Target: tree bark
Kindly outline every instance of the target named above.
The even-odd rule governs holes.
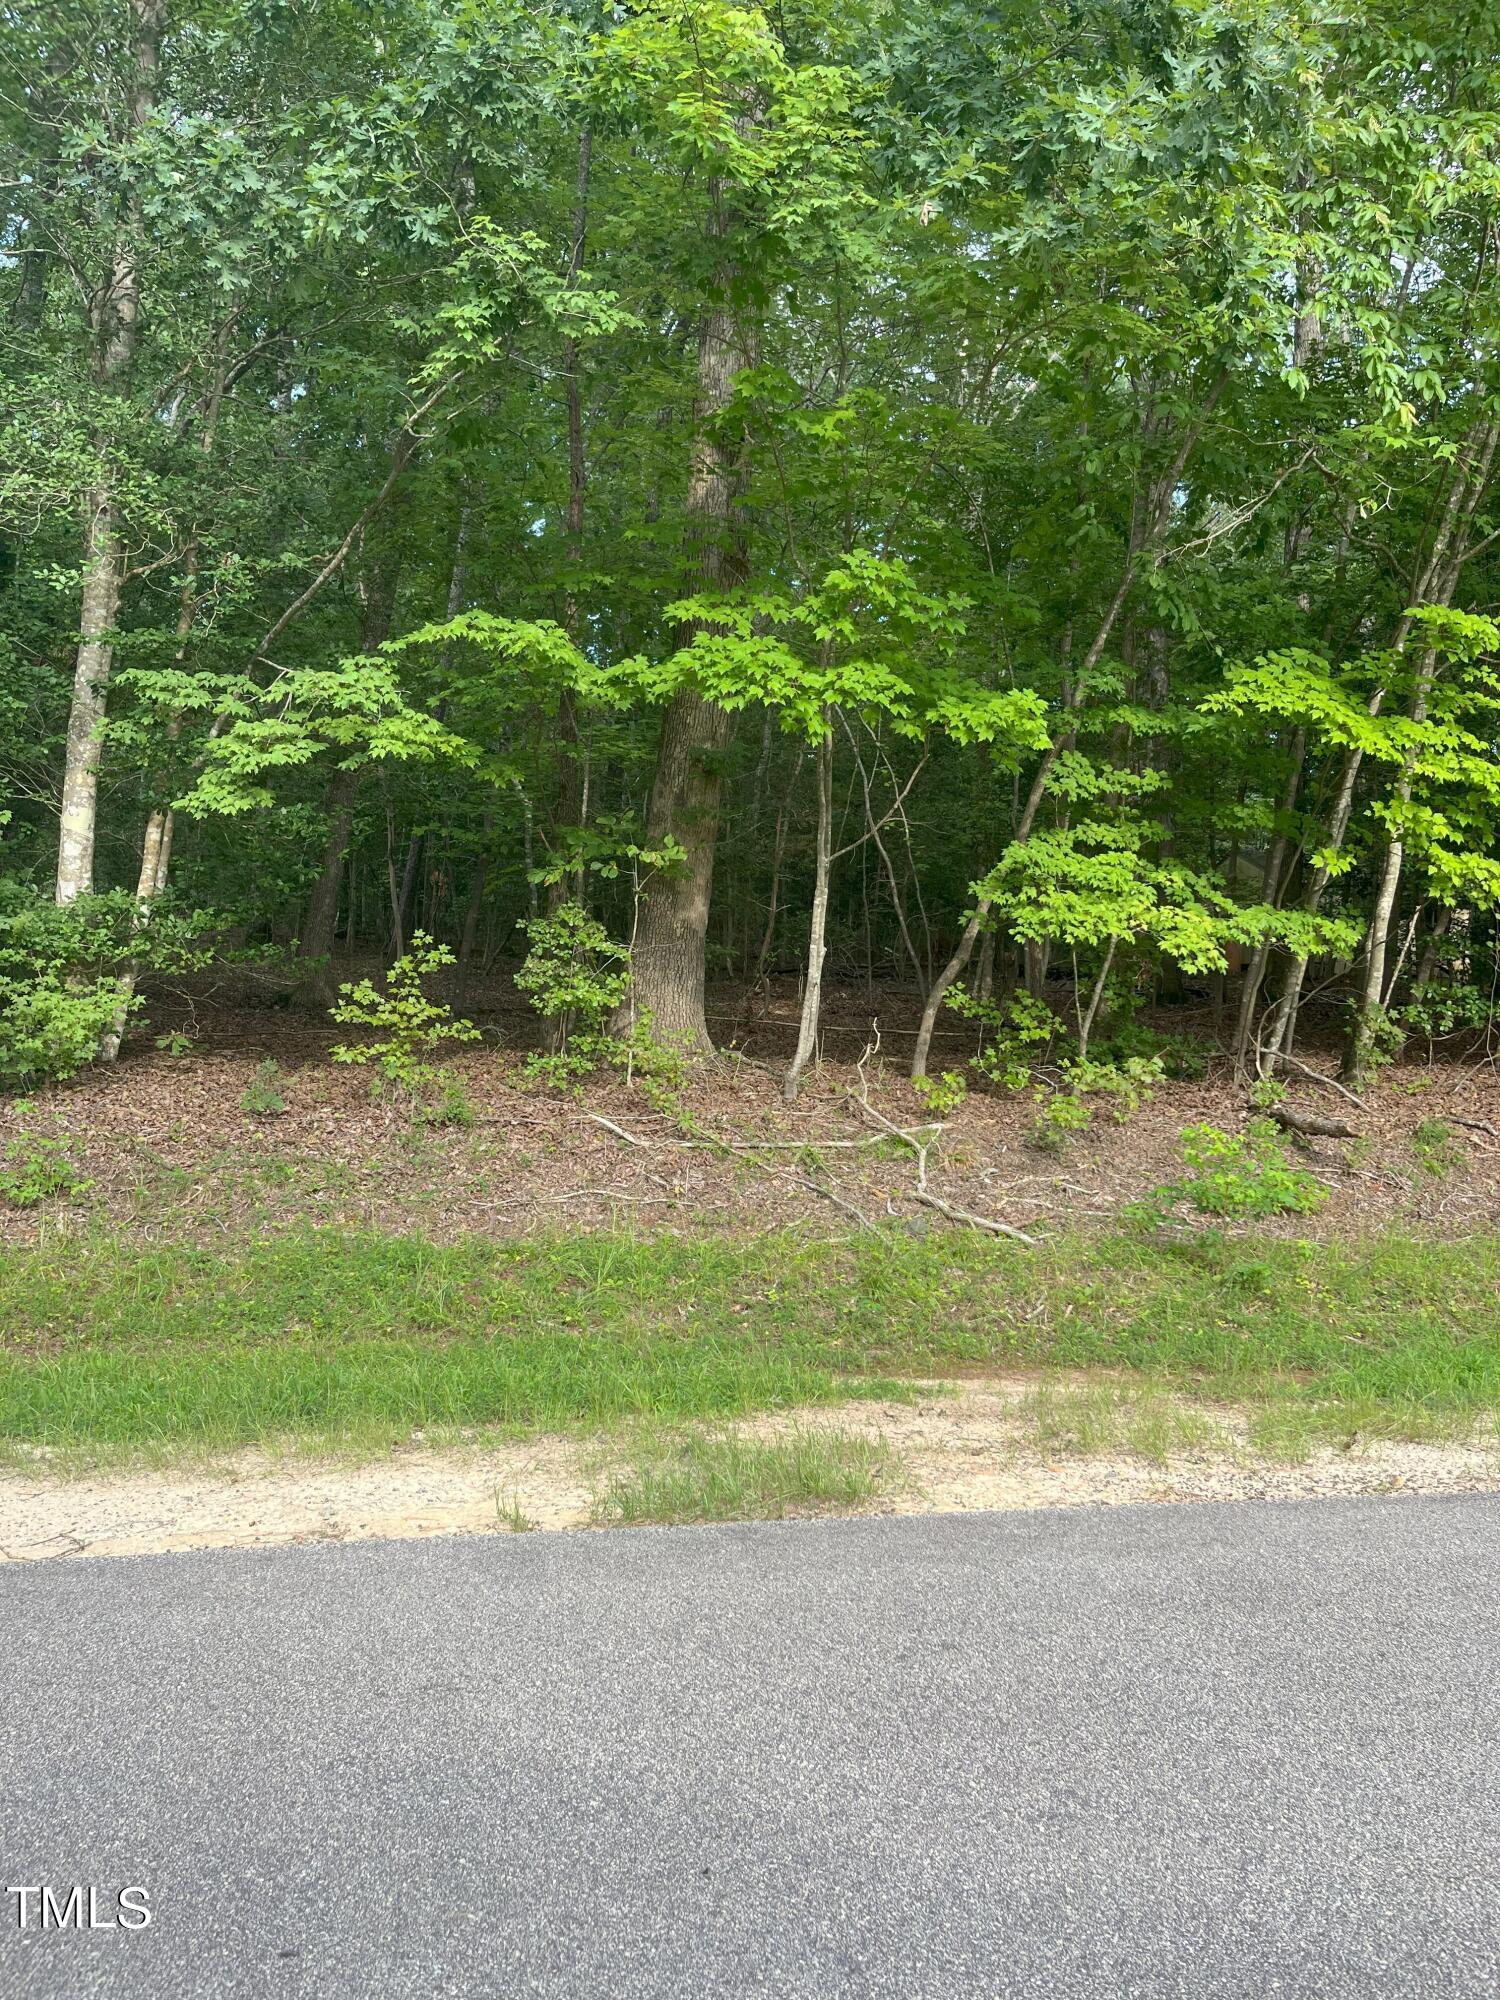
[[[117,499],[107,475],[88,487],[84,497],[84,571],[79,634],[63,771],[55,900],[63,906],[93,892],[98,780],[113,648],[109,635],[116,627],[125,578],[125,557],[118,530]],[[136,244],[141,225],[138,203],[132,201],[113,242],[106,285],[92,314],[96,379],[104,390],[117,394],[124,390],[138,347],[141,299]],[[132,0],[133,73],[125,120],[127,142],[137,134],[152,114],[166,0]],[[108,439],[97,435],[94,448],[104,457]]]
[[[706,942],[722,785],[721,758],[732,740],[733,719],[727,712],[687,689],[670,699],[663,716],[655,774],[648,807],[645,845],[654,849],[673,839],[685,850],[685,860],[655,877],[640,911],[633,944],[631,990],[615,1017],[615,1031],[627,1033],[646,1017],[656,1038],[688,1052],[712,1052],[704,1002]],[[745,481],[744,451],[724,441],[714,421],[729,404],[737,375],[753,363],[754,342],[736,314],[732,294],[735,273],[727,258],[719,269],[719,301],[704,314],[699,335],[697,419],[686,502],[694,588],[724,592],[745,575],[744,529],[741,505]],[[713,233],[727,235],[730,223],[721,213]],[[691,628],[679,635],[683,645],[693,637]]]
[[[566,554],[571,574],[564,607],[564,627],[576,646],[579,642],[582,616],[576,579],[582,564],[587,482],[581,387],[581,357],[579,341],[569,336],[564,345],[564,369],[569,450],[569,482],[566,521]],[[561,751],[553,822],[558,830],[577,826],[582,822],[584,783],[577,701],[572,687],[564,684],[558,698],[558,734]],[[592,138],[590,126],[585,125],[580,135],[569,276],[575,282],[581,272],[586,251]],[[580,868],[548,885],[548,908],[554,911],[563,901],[583,899],[584,875]]]
[[[784,1079],[783,1094],[787,1102],[796,1101],[803,1072],[816,1047],[820,1015],[823,969],[826,956],[826,937],[832,856],[833,796],[833,762],[831,716],[825,714],[825,728],[816,752],[817,804],[815,882],[810,919],[807,967],[796,1052]]]

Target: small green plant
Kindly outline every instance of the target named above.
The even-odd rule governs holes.
[[[469,1129],[475,1126],[477,1115],[463,1083],[455,1077],[445,1077],[441,1082],[436,1096],[423,1107],[420,1116],[426,1124],[437,1126],[449,1126]]]
[[[1410,1147],[1421,1169],[1432,1178],[1440,1180],[1465,1166],[1468,1153],[1457,1133],[1440,1119],[1424,1119],[1411,1134]]]
[[[1314,1212],[1327,1201],[1327,1190],[1316,1177],[1292,1161],[1281,1133],[1268,1119],[1252,1119],[1243,1135],[1232,1135],[1206,1123],[1187,1126],[1181,1133],[1187,1176],[1158,1187],[1148,1201],[1138,1206],[1136,1213],[1159,1224],[1171,1206],[1184,1201],[1200,1213],[1229,1220]]]
[[[537,1522],[525,1512],[520,1502],[519,1495],[513,1492],[508,1501],[502,1503],[498,1487],[494,1495],[497,1523],[504,1524],[513,1533],[524,1533],[532,1531],[537,1527]]]
[[[927,1109],[940,1119],[945,1119],[962,1105],[968,1094],[968,1086],[962,1071],[948,1070],[937,1076],[926,1075],[912,1079],[912,1087]]]
[[[1051,1152],[1061,1151],[1069,1140],[1089,1128],[1092,1123],[1092,1111],[1082,1096],[1072,1091],[1064,1090],[1041,1094],[1040,1107],[1031,1135],[1031,1143],[1041,1150]]]
[[[1091,1055],[1102,1061],[1122,1063],[1133,1057],[1159,1058],[1164,1076],[1178,1080],[1200,1080],[1207,1072],[1209,1055],[1201,1043],[1184,1034],[1161,1032],[1131,1018],[1134,1001],[1133,996],[1115,1003],[1113,983],[1111,987],[1111,1026],[1108,1035],[1095,1037],[1090,1046]]]
[[[1112,1121],[1122,1124],[1129,1122],[1144,1102],[1149,1101],[1165,1074],[1163,1057],[1155,1054],[1131,1056],[1111,1061],[1089,1059],[1064,1064],[1063,1074],[1072,1091],[1081,1096],[1097,1095],[1110,1100]]]
[[[1248,1098],[1251,1107],[1258,1113],[1268,1112],[1283,1101],[1286,1095],[1286,1084],[1275,1076],[1263,1076],[1256,1079],[1249,1089]]]
[[[945,1004],[962,1017],[980,1022],[990,1035],[973,1060],[974,1071],[1003,1088],[1017,1090],[1026,1088],[1061,1032],[1061,1024],[1047,1003],[1023,991],[1013,995],[1002,1005],[979,999],[959,986],[949,991]]]
[[[0,1199],[14,1207],[29,1208],[51,1198],[80,1195],[93,1184],[79,1175],[67,1142],[25,1135],[9,1143],[0,1157]]]
[[[266,1058],[257,1065],[251,1080],[241,1095],[240,1102],[241,1108],[248,1116],[267,1117],[285,1112],[286,1102],[278,1084],[280,1067],[274,1058]]]
[[[531,919],[524,925],[531,949],[515,980],[518,987],[531,996],[532,1004],[549,1028],[551,1047],[528,1058],[527,1073],[559,1089],[571,1088],[612,1056],[605,1025],[630,988],[628,954],[578,902],[564,902],[549,914]]]
[[[174,1057],[179,1057],[189,1054],[195,1046],[193,1038],[180,1030],[170,1030],[156,1037],[154,1045],[157,1049]]]
[[[429,999],[422,988],[424,976],[454,961],[453,953],[423,932],[414,933],[409,949],[388,972],[383,994],[368,980],[340,986],[340,1000],[329,1012],[340,1025],[358,1025],[376,1030],[380,1039],[355,1045],[336,1044],[331,1053],[335,1062],[376,1066],[380,1083],[419,1098],[431,1087],[436,1073],[427,1057],[443,1041],[474,1042],[481,1038],[471,1022],[455,1018],[448,1007]]]

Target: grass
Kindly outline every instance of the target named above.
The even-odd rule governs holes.
[[[694,1433],[637,1441],[628,1464],[612,1473],[596,1495],[592,1517],[602,1525],[670,1524],[775,1519],[858,1506],[877,1496],[894,1475],[897,1461],[882,1443],[842,1433],[800,1430],[783,1439],[759,1440]]]
[[[1041,1384],[1022,1398],[1019,1413],[1027,1427],[1028,1441],[1047,1453],[1130,1452],[1158,1465],[1180,1452],[1233,1449],[1233,1443],[1222,1427],[1201,1412],[1184,1407],[1174,1396],[1156,1387],[1141,1387],[1111,1378],[1077,1384]]]
[[[1062,1236],[1033,1252],[954,1231],[914,1239],[899,1231],[816,1245],[792,1235],[714,1239],[620,1234],[438,1245],[418,1237],[301,1228],[215,1248],[135,1245],[103,1233],[0,1251],[0,1451],[26,1458],[43,1448],[63,1460],[220,1451],[287,1438],[371,1452],[411,1433],[497,1425],[532,1431],[733,1418],[762,1410],[902,1393],[898,1378],[976,1367],[1091,1370],[1147,1388],[1251,1406],[1256,1440],[1286,1454],[1360,1436],[1453,1437],[1493,1425],[1500,1403],[1500,1233],[1447,1242],[1394,1236],[1341,1244],[1219,1234]]]

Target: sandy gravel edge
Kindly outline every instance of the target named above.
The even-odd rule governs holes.
[[[369,1464],[275,1460],[250,1451],[219,1467],[63,1481],[38,1472],[0,1472],[0,1562],[130,1555],[203,1548],[514,1531],[518,1513],[533,1528],[557,1531],[589,1526],[601,1448],[557,1437],[439,1451],[405,1447]],[[1156,1462],[1124,1449],[1085,1453],[1044,1448],[1021,1407],[1029,1383],[986,1380],[905,1403],[864,1403],[757,1419],[736,1428],[771,1438],[800,1426],[880,1437],[899,1455],[906,1477],[865,1512],[912,1514],[1241,1499],[1284,1499],[1406,1492],[1500,1492],[1500,1440],[1471,1444],[1372,1443],[1355,1451],[1324,1449],[1297,1465],[1268,1461],[1249,1450],[1243,1419],[1231,1410],[1206,1412],[1215,1433],[1212,1443]]]

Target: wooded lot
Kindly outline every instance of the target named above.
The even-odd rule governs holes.
[[[935,1094],[1025,1086],[1043,1060],[1081,1092],[1148,1086],[1161,1052],[1135,1013],[1195,994],[1245,1080],[1291,1075],[1316,1017],[1356,1091],[1404,1040],[1493,1033],[1500,892],[1500,10],[1482,0],[790,0],[22,0],[0,26],[0,1082],[22,1090],[109,1059],[148,1020],[151,983],[231,966],[278,967],[294,1002],[326,1013],[342,983],[405,961],[394,986],[346,990],[337,1018],[391,1035],[411,1062],[457,1029],[420,983],[439,966],[460,1014],[467,980],[514,969],[555,1081],[607,1062],[650,1071],[735,1036],[705,1011],[706,979],[795,991],[779,1068],[788,1097],[819,1053],[825,979],[906,996],[901,1062]],[[943,1073],[932,1039],[956,1014],[982,1029],[980,1067]]]

